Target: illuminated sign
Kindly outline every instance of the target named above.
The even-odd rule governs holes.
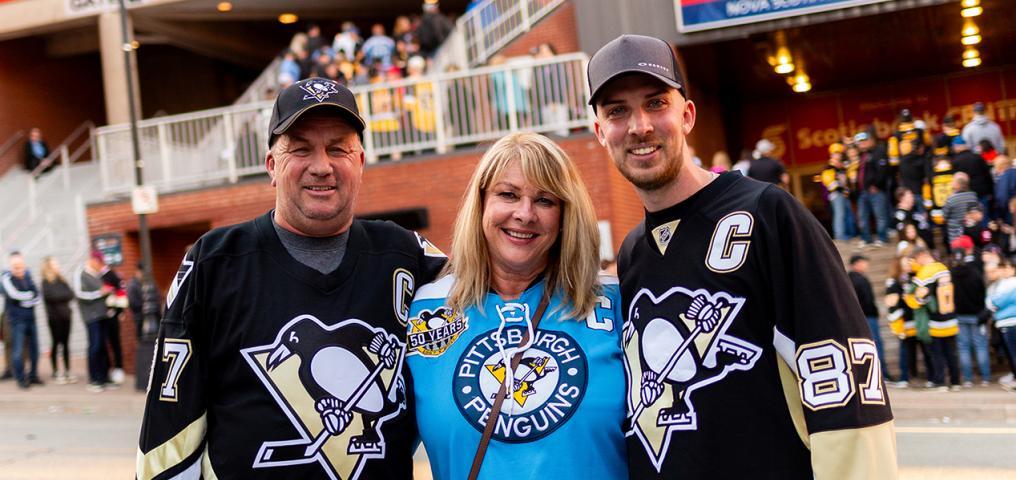
[[[678,31],[684,33],[766,21],[782,18],[809,14],[881,2],[887,0],[675,0],[675,7]]]

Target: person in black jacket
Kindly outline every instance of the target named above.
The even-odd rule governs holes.
[[[34,307],[40,303],[39,292],[26,267],[24,258],[19,252],[13,252],[8,256],[9,270],[0,275],[0,281],[5,299],[5,311],[10,319],[12,342],[12,371],[20,389],[27,389],[31,385],[43,385],[37,374],[38,353],[38,337]],[[25,371],[23,353],[26,347],[29,353],[28,372]]]
[[[419,26],[416,31],[420,46],[420,53],[427,58],[431,58],[450,34],[454,27],[451,21],[443,14],[439,11],[439,7],[437,3],[425,3],[423,6],[423,13]]]
[[[854,138],[861,152],[857,175],[856,187],[858,194],[858,219],[862,241],[866,244],[874,244],[879,246],[888,242],[888,218],[890,210],[888,194],[890,181],[889,160],[885,150],[878,145],[869,131],[860,131]],[[870,219],[873,215],[875,220],[878,239],[873,242],[870,227]]]
[[[849,270],[848,274],[864,315],[871,329],[881,365],[884,378],[889,379],[888,367],[883,350],[879,324],[879,312],[876,305],[872,285],[866,276],[869,266],[869,259],[862,255],[852,255],[849,260]]]
[[[76,383],[76,377],[70,374],[69,351],[69,336],[71,324],[71,311],[69,303],[75,298],[73,291],[62,275],[56,259],[52,257],[47,257],[43,260],[42,271],[43,280],[42,291],[51,337],[51,344],[50,357],[54,380],[56,384]],[[61,355],[63,362],[63,368],[62,373],[58,367],[58,359]],[[62,350],[62,355],[58,354]]]
[[[982,156],[972,151],[960,135],[952,139],[952,148],[954,152],[952,163],[955,172],[965,172],[969,178],[969,189],[977,194],[985,212],[989,211],[994,191],[994,179],[990,168]]]
[[[26,170],[30,172],[34,171],[49,154],[50,152],[49,148],[42,136],[40,128],[31,128],[29,138],[24,147],[24,166]]]
[[[974,241],[965,235],[954,240],[951,245],[954,253],[953,264],[950,268],[954,290],[955,313],[960,327],[957,337],[957,346],[962,377],[962,387],[967,388],[973,387],[972,350],[981,374],[981,385],[990,384],[991,373],[985,322],[981,321],[985,306],[986,291],[983,268],[975,249]]]
[[[139,263],[134,275],[128,283],[127,288],[128,305],[135,323],[135,332],[138,339],[149,333],[154,333],[162,316],[161,296],[157,287],[153,282],[144,280],[144,264]]]

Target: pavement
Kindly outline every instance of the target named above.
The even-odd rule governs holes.
[[[129,375],[122,388],[95,393],[86,390],[83,359],[75,359],[72,368],[80,376],[77,384],[57,385],[51,381],[47,365],[40,373],[47,385],[22,391],[11,381],[0,382],[0,480],[76,479],[83,480],[103,480],[133,477],[137,437],[145,396],[132,388],[134,380]],[[995,384],[989,387],[976,387],[956,392],[932,392],[922,389],[888,390],[896,419],[901,478],[906,480],[971,479],[1016,479],[1016,459],[1012,446],[1016,444],[1016,393],[1008,392]],[[431,476],[423,449],[417,456],[417,479],[429,480]]]

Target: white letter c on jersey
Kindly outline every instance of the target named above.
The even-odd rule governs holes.
[[[739,269],[745,262],[750,244],[750,238],[753,228],[753,216],[745,211],[738,211],[729,214],[718,222],[710,241],[710,245],[706,260],[706,266],[711,270],[718,273],[728,273]]]

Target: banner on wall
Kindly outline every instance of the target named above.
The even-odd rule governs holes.
[[[899,111],[908,107],[915,117],[923,120],[933,134],[940,132],[944,115],[953,115],[961,127],[973,118],[973,104],[984,101],[989,116],[999,124],[1011,150],[1016,146],[1016,97],[1008,96],[1006,92],[1016,92],[1016,70],[949,78],[911,81],[854,90],[832,95],[809,97],[797,97],[787,100],[752,103],[744,107],[744,145],[754,145],[760,138],[767,138],[777,146],[773,154],[789,167],[827,162],[829,145],[851,136],[867,125],[874,125],[879,137],[885,139],[890,135]]]
[[[675,0],[675,12],[678,32],[685,33],[766,21],[782,18],[809,14],[863,5],[883,2],[888,0]]]
[[[119,11],[120,0],[64,0],[66,14],[75,16],[90,15],[108,12],[114,12]],[[147,0],[124,0],[126,8],[129,9],[142,4]]]

